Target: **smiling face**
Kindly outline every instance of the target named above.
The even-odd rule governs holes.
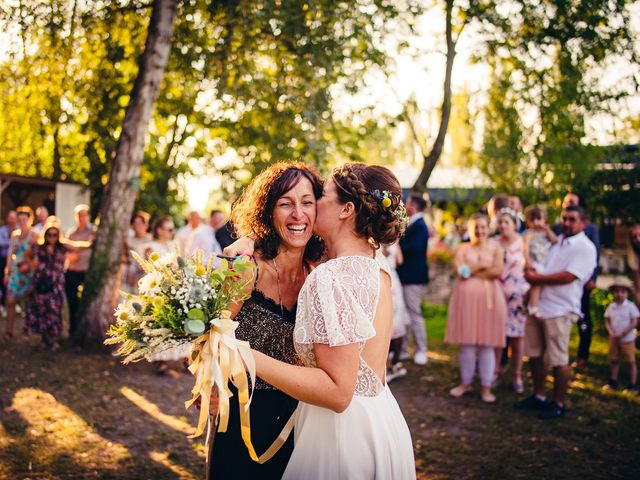
[[[17,216],[17,220],[18,226],[22,231],[27,230],[31,225],[31,218],[29,214],[20,212]]]
[[[59,230],[56,228],[49,228],[45,233],[44,238],[45,236],[45,242],[50,245],[52,245],[58,242],[59,238]]]
[[[174,234],[174,224],[172,220],[168,220],[163,222],[161,226],[157,229],[157,235],[159,240],[164,241],[168,241],[172,239]]]
[[[497,225],[499,234],[506,237],[511,237],[515,232],[516,225],[512,218],[508,215],[502,215],[498,216],[498,221]]]
[[[292,188],[277,199],[273,212],[273,226],[285,247],[304,248],[312,236],[316,217],[316,201],[311,182],[306,178],[302,177]]]
[[[471,243],[477,243],[485,240],[488,238],[489,228],[487,219],[483,217],[473,219],[473,217],[469,222],[469,235]]]

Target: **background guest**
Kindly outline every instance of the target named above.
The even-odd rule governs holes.
[[[188,222],[185,226],[181,227],[176,234],[175,239],[181,254],[192,255],[198,250],[202,250],[206,262],[211,255],[215,253],[221,253],[221,249],[210,226],[203,223],[200,214],[195,211],[189,212]]]
[[[14,210],[10,210],[7,215],[6,220],[6,224],[0,227],[0,274],[2,277],[0,284],[1,299],[2,305],[0,308],[4,314],[4,307],[6,304],[6,286],[4,280],[4,273],[9,252],[9,248],[13,231],[17,229],[17,215]]]
[[[35,223],[32,227],[36,233],[40,234],[47,221],[49,214],[48,209],[44,206],[38,206],[35,211]]]
[[[222,227],[223,227],[226,222],[225,215],[223,211],[218,209],[215,209],[210,212],[209,221],[209,226],[216,232]]]
[[[525,272],[525,277],[530,284],[538,284],[543,286],[538,305],[539,309],[537,315],[529,317],[526,325],[525,340],[525,353],[528,357],[534,383],[534,394],[515,404],[515,408],[540,410],[539,419],[550,419],[562,417],[566,414],[565,400],[569,379],[569,355],[568,351],[571,328],[580,316],[580,302],[584,286],[589,280],[596,266],[596,248],[583,232],[586,221],[586,214],[583,208],[573,204],[562,211],[563,231],[556,244],[551,248],[545,264],[544,274],[528,268]],[[553,367],[554,385],[553,401],[549,401],[546,396],[546,379],[548,366]]]
[[[628,298],[632,288],[632,283],[625,277],[618,277],[610,287],[614,297],[614,301],[607,308],[605,312],[605,323],[609,336],[609,359],[611,363],[610,376],[608,386],[613,389],[618,389],[618,378],[621,357],[629,366],[629,389],[636,394],[638,390],[637,381],[637,368],[635,356],[635,348],[636,328],[640,319],[640,311]]]
[[[575,368],[584,368],[588,362],[592,337],[592,322],[590,308],[590,293],[595,288],[597,277],[599,272],[600,246],[599,231],[596,225],[586,219],[583,231],[587,238],[592,242],[596,249],[597,258],[595,266],[590,279],[585,283],[581,303],[581,315],[578,321],[579,342],[576,361],[571,365]],[[567,193],[564,198],[562,204],[563,210],[571,206],[579,206],[584,209],[586,209],[579,195],[575,193]],[[562,232],[562,224],[557,224],[553,226],[554,233],[559,234]]]
[[[407,371],[401,361],[402,346],[404,338],[406,335],[409,319],[403,295],[402,286],[396,270],[403,262],[402,252],[397,242],[381,248],[389,264],[391,275],[391,286],[393,309],[393,329],[391,337],[391,345],[390,349],[391,357],[388,362],[387,377],[388,382],[406,375]]]
[[[411,193],[406,202],[406,210],[409,217],[409,223],[404,235],[399,242],[404,262],[396,269],[402,285],[403,295],[409,318],[409,325],[408,332],[403,341],[403,358],[409,358],[409,350],[410,336],[413,335],[415,349],[414,356],[414,362],[418,365],[425,365],[427,361],[427,334],[421,306],[429,279],[427,259],[427,251],[429,235],[426,223],[423,217],[423,212],[426,207],[426,201],[420,193]]]
[[[640,224],[636,224],[630,229],[629,236],[629,240],[627,252],[627,262],[631,272],[635,294],[636,302],[640,303]]]
[[[55,216],[49,218],[36,245],[33,245],[27,255],[33,271],[31,286],[26,296],[26,302],[24,334],[28,337],[29,333],[40,333],[44,344],[55,351],[60,347],[58,341],[62,328],[62,309],[64,305],[65,291],[65,277],[64,268],[67,252],[82,248],[89,248],[91,242],[80,242],[66,241],[62,238],[60,222]]]
[[[552,245],[557,243],[557,235],[548,227],[546,211],[541,207],[537,205],[531,205],[525,211],[525,217],[527,228],[524,233],[523,238],[523,248],[525,267],[534,269],[539,272],[543,272],[545,262],[549,251]],[[539,296],[541,291],[541,286],[534,285],[530,288],[528,298],[528,314],[533,315],[537,314]]]
[[[91,254],[91,249],[82,249],[68,253],[66,261],[65,284],[65,290],[69,312],[69,336],[71,337],[75,334],[78,322],[79,294],[81,285],[83,285],[88,268]],[[96,228],[90,221],[89,205],[79,204],[74,209],[76,226],[69,230],[67,234],[67,238],[72,241],[77,241],[92,242],[95,236]]]
[[[17,302],[26,295],[31,283],[32,270],[27,258],[25,258],[26,253],[37,240],[37,234],[32,230],[31,226],[33,219],[33,212],[31,208],[26,206],[16,208],[18,229],[12,233],[10,245],[4,275],[4,281],[7,288],[7,297],[6,301],[7,317],[6,330],[4,336],[5,340],[9,340],[13,337]]]
[[[449,305],[445,342],[459,345],[461,384],[450,390],[450,396],[459,397],[472,391],[472,384],[477,362],[481,383],[481,397],[483,402],[494,403],[496,399],[491,391],[496,363],[495,348],[505,346],[505,327],[507,312],[505,297],[498,280],[503,271],[503,251],[497,243],[489,241],[489,223],[485,214],[474,214],[469,221],[470,242],[458,245],[453,262],[454,271],[457,275]]]
[[[511,349],[512,370],[512,378],[511,387],[518,393],[522,393],[524,389],[522,374],[524,339],[526,316],[524,297],[529,287],[524,277],[524,266],[523,243],[522,237],[517,233],[518,218],[516,211],[511,209],[501,209],[498,214],[498,229],[499,235],[496,239],[504,251],[504,265],[502,274],[500,278],[507,302],[507,318],[506,325],[507,347]],[[496,360],[500,365],[502,358],[502,350],[499,346],[496,350]],[[497,379],[503,370],[501,364],[496,370]]]
[[[143,258],[148,244],[151,240],[151,236],[148,232],[148,223],[151,216],[146,212],[139,210],[134,213],[130,222],[132,234],[126,240],[126,259],[124,273],[123,290],[129,293],[133,293],[137,292],[137,285],[144,272],[140,266],[131,255],[131,251],[134,251]]]

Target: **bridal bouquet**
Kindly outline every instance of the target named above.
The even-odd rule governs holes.
[[[231,261],[222,258],[217,266],[212,256],[205,265],[201,252],[188,259],[172,253],[161,256],[154,251],[146,261],[134,253],[134,257],[146,274],[139,282],[139,295],[130,295],[118,305],[115,313],[116,321],[109,329],[105,344],[120,344],[115,354],[123,357],[123,364],[149,358],[153,353],[189,342],[191,346],[189,370],[196,376],[191,400],[186,402],[187,408],[200,397],[200,416],[194,437],[201,435],[204,431],[209,417],[209,406],[212,387],[216,386],[219,399],[218,418],[218,431],[226,431],[228,422],[230,391],[228,385],[230,381],[237,387],[240,410],[248,423],[248,408],[250,401],[247,372],[253,383],[255,376],[255,366],[247,343],[235,339],[237,323],[230,319],[229,305],[248,298],[251,262],[243,258],[236,258]],[[251,453],[255,455],[249,436],[244,440]]]

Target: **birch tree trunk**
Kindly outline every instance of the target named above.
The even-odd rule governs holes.
[[[87,347],[96,347],[101,344],[108,326],[112,321],[114,308],[117,301],[120,283],[120,268],[126,234],[140,185],[140,174],[144,151],[145,138],[154,105],[158,97],[170,50],[172,33],[177,9],[177,0],[154,0],[145,48],[139,60],[139,71],[132,90],[130,100],[126,110],[121,133],[110,168],[109,178],[101,204],[100,215],[100,225],[96,235],[89,271],[86,278],[81,307],[81,316],[75,343]]]
[[[426,156],[423,152],[423,166],[419,175],[412,188],[413,191],[425,193],[428,180],[436,164],[442,153],[443,149],[451,113],[451,92],[452,70],[456,52],[455,49],[457,41],[454,41],[453,34],[452,16],[454,0],[446,0],[446,43],[447,44],[445,78],[443,88],[444,90],[443,101],[441,109],[441,118],[438,133],[431,150]]]

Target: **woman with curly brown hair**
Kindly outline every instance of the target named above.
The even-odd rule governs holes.
[[[293,364],[298,362],[293,346],[293,334],[298,294],[314,263],[320,259],[324,250],[322,241],[312,234],[316,217],[316,203],[322,194],[322,180],[315,170],[301,163],[278,163],[268,168],[253,180],[233,208],[232,220],[238,230],[255,238],[255,255],[256,273],[250,298],[235,307],[235,320],[240,322],[235,334],[239,339],[249,341],[253,348],[284,363]],[[229,423],[226,433],[216,432],[209,455],[209,478],[247,478],[280,479],[293,449],[293,437],[289,438],[274,457],[262,464],[253,462],[242,440],[237,402],[231,402]],[[298,402],[286,393],[262,380],[257,379],[251,404],[251,420],[252,442],[258,452],[264,452],[275,440],[295,410]]]
[[[258,376],[300,401],[295,416],[294,450],[283,476],[287,479],[415,478],[413,449],[409,431],[398,405],[386,383],[385,369],[392,328],[393,311],[389,268],[379,250],[380,244],[391,244],[402,234],[406,225],[406,213],[401,200],[401,187],[393,174],[385,167],[348,164],[334,170],[325,185],[322,198],[318,203],[314,232],[324,240],[329,259],[311,272],[299,293],[293,346],[304,366],[285,363],[254,349]]]

